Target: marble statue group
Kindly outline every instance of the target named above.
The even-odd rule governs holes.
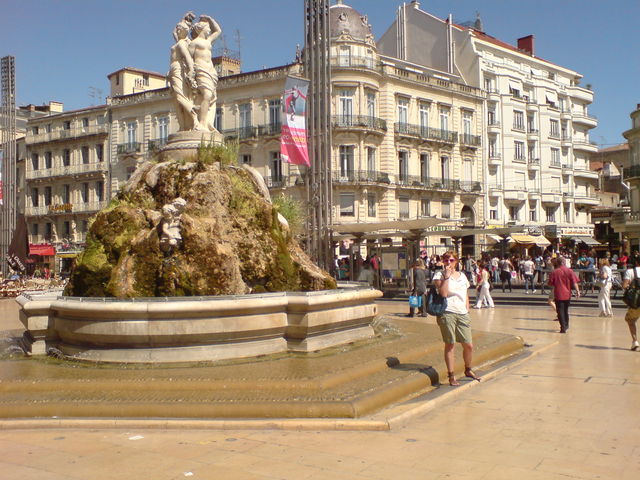
[[[171,47],[170,64],[168,78],[173,97],[177,104],[177,117],[181,131],[198,131],[209,132],[216,131],[213,124],[215,117],[216,108],[218,75],[212,63],[212,45],[222,32],[220,27],[214,19],[206,15],[201,15],[198,21],[194,23],[196,17],[193,12],[187,12],[175,27],[173,33],[175,44]]]

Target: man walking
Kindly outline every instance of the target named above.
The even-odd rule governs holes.
[[[569,328],[569,311],[572,289],[576,289],[576,296],[580,297],[580,290],[578,284],[579,280],[575,273],[566,266],[562,257],[558,257],[553,260],[554,271],[550,275],[548,285],[553,287],[554,297],[558,319],[560,323],[560,333],[566,333]]]
[[[640,316],[640,308],[628,308],[625,318],[632,338],[631,350],[635,351],[640,350],[640,343],[638,342],[637,331],[637,321]],[[636,257],[633,262],[633,265],[628,265],[631,267],[626,270],[623,282],[623,290],[629,287],[631,283],[640,282],[640,258]]]

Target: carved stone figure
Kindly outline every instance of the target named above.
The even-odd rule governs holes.
[[[162,207],[161,234],[160,239],[160,247],[163,252],[167,253],[171,253],[173,249],[180,246],[182,239],[180,228],[180,222],[182,213],[186,205],[186,201],[178,196],[171,204],[167,204]]]
[[[220,27],[214,19],[206,15],[201,15],[198,22],[194,24],[195,15],[189,11],[176,26],[174,30],[174,38],[176,42],[171,48],[170,67],[168,77],[173,96],[177,104],[177,115],[181,131],[197,131],[212,132],[216,131],[213,125],[216,107],[218,74],[212,63],[212,45],[222,32]],[[187,37],[190,31],[191,38]]]

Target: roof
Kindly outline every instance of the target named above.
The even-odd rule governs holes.
[[[144,74],[152,75],[157,77],[164,78],[166,77],[166,75],[156,72],[137,68],[131,67],[123,67],[107,75],[107,78],[109,78],[115,74],[124,71],[129,71]]]
[[[598,153],[605,153],[612,152],[629,150],[629,144],[627,143],[623,143],[621,144],[620,144],[598,150]]]

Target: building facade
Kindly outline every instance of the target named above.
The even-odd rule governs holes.
[[[533,36],[519,38],[517,48],[484,33],[480,20],[471,27],[456,26],[451,19],[442,20],[420,9],[419,1],[399,7],[397,19],[377,43],[380,51],[419,65],[428,65],[450,74],[455,73],[465,80],[468,85],[481,89],[484,93],[482,131],[485,199],[487,226],[517,224],[540,228],[551,238],[593,235],[589,210],[600,203],[596,194],[598,175],[590,169],[589,156],[598,149],[590,140],[589,131],[597,125],[597,120],[587,112],[593,98],[593,91],[579,86],[581,74],[539,58],[535,53]],[[433,46],[429,49],[419,47],[425,42]]]

